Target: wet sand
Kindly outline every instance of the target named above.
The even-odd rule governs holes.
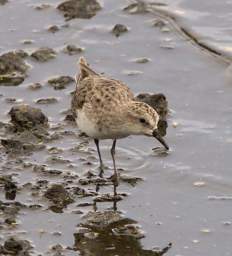
[[[50,126],[43,148],[35,150],[30,154],[26,151],[19,154],[9,154],[4,146],[0,146],[0,177],[11,175],[10,182],[0,178],[1,192],[1,222],[0,245],[13,235],[21,239],[29,240],[33,247],[31,255],[56,255],[57,251],[66,255],[86,254],[101,255],[104,250],[106,255],[155,255],[152,249],[157,247],[161,250],[171,242],[173,246],[165,255],[232,255],[230,238],[232,225],[231,212],[232,206],[231,145],[232,141],[231,102],[231,75],[228,71],[228,63],[199,48],[177,32],[164,16],[163,20],[152,12],[132,14],[122,9],[129,5],[122,0],[116,2],[111,0],[100,2],[103,8],[92,19],[73,19],[66,22],[63,16],[56,8],[58,1],[21,1],[11,1],[0,7],[0,26],[1,55],[9,51],[22,49],[30,54],[41,47],[48,47],[56,51],[56,57],[45,62],[40,62],[28,56],[25,61],[30,67],[23,83],[17,86],[0,86],[0,122],[9,122],[10,118],[7,114],[14,105],[25,103],[40,109],[48,117]],[[106,241],[107,233],[89,228],[84,238],[77,235],[81,224],[85,223],[83,216],[96,209],[102,212],[112,208],[113,202],[95,202],[97,198],[113,192],[112,186],[107,179],[103,181],[95,180],[98,170],[97,154],[93,142],[84,137],[80,137],[77,128],[70,123],[64,121],[65,115],[64,111],[70,107],[71,94],[75,85],[71,82],[58,91],[46,82],[51,78],[63,75],[73,77],[77,68],[77,60],[83,54],[87,58],[92,67],[98,71],[126,82],[135,93],[147,92],[156,93],[164,93],[168,100],[170,111],[168,118],[169,125],[166,138],[171,148],[169,154],[151,149],[159,145],[153,140],[142,137],[131,137],[118,141],[117,162],[122,174],[142,179],[134,186],[121,181],[118,191],[122,198],[117,204],[120,217],[133,220],[136,232],[144,235],[138,238],[131,234],[122,236],[122,244],[130,244],[134,250],[122,251],[114,240]],[[202,37],[206,43],[213,44],[218,50],[225,50],[225,56],[231,55],[226,47],[231,44],[228,31],[230,18],[228,11],[231,3],[227,1],[215,2],[210,6],[199,3],[190,4],[186,1],[175,1],[166,7],[177,18],[178,22]],[[65,189],[61,195],[61,207],[54,208],[53,204],[57,205],[44,195],[53,184],[61,184]],[[106,179],[113,173],[109,151],[110,141],[103,141],[101,145],[105,165],[109,168],[105,172]],[[16,198],[12,200],[6,199],[6,184],[13,184],[17,186]],[[129,30],[117,37],[111,31],[116,24],[124,24]],[[67,54],[62,50],[68,45],[75,45],[84,49],[81,53]],[[15,202],[20,202],[19,212],[9,215],[9,207],[15,207]],[[37,99],[57,98],[46,104],[38,104]],[[88,243],[91,236],[94,242],[90,243],[93,247],[78,246],[77,244]],[[39,82],[42,86],[36,90],[31,90],[30,85]],[[48,7],[38,11],[35,7],[48,2]],[[55,25],[60,29],[54,33],[50,32],[48,28]],[[1,139],[13,136],[1,130]],[[147,63],[137,63],[137,58],[148,58]],[[127,222],[122,222],[123,232],[128,232]],[[96,184],[104,184],[96,195]],[[52,250],[51,247],[58,244],[63,246]],[[25,44],[24,40],[32,40],[31,44]],[[99,240],[93,237],[97,232]],[[66,200],[69,195],[73,200]],[[10,217],[15,219],[6,221]]]

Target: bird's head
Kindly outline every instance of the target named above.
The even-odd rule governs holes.
[[[157,112],[151,107],[148,104],[141,102],[132,101],[129,105],[126,112],[127,117],[126,120],[127,120],[125,125],[132,135],[139,135],[152,136],[156,138],[166,149],[170,149],[166,143],[162,137],[160,135],[157,129],[158,122],[159,120],[159,116]]]

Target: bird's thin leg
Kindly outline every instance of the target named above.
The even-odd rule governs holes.
[[[118,179],[118,174],[116,168],[115,157],[115,153],[116,139],[114,139],[113,142],[111,150],[112,160],[113,160],[114,174],[112,178],[113,183],[114,187],[114,196],[118,195],[117,194],[116,188],[117,188],[119,182]]]
[[[99,176],[102,177],[104,172],[104,167],[103,162],[101,156],[101,154],[99,146],[99,140],[98,139],[94,139],[94,141],[96,145],[99,158],[100,164],[99,168],[100,170]]]

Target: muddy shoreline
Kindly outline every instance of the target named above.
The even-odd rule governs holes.
[[[32,1],[21,0],[17,1],[0,1],[0,23],[5,25],[0,28],[1,45],[0,50],[0,146],[0,246],[0,254],[7,255],[103,255],[187,255],[231,255],[230,237],[231,233],[231,172],[230,168],[232,128],[231,123],[231,87],[226,84],[225,75],[229,56],[218,48],[211,48],[192,34],[193,29],[176,14],[169,12],[172,6],[162,2],[158,5],[140,4],[122,1],[81,1],[80,6],[71,0],[63,6],[58,0],[47,1],[39,0],[36,4]],[[96,71],[126,82],[139,98],[158,110],[161,116],[160,128],[172,147],[169,153],[153,148],[157,146],[154,141],[141,137],[131,137],[119,141],[117,156],[118,168],[121,176],[116,201],[112,196],[113,186],[110,178],[113,172],[109,151],[110,141],[100,142],[106,168],[104,178],[99,177],[97,153],[92,141],[78,131],[69,110],[72,93],[75,87],[74,77],[77,69],[77,60],[83,54]],[[202,48],[208,53],[203,55]],[[220,57],[211,58],[215,54]]]

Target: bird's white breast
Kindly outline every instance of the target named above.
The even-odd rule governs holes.
[[[89,137],[98,138],[98,131],[95,126],[95,123],[90,119],[89,119],[84,110],[79,110],[78,109],[77,114],[76,122],[80,130],[88,135]]]

